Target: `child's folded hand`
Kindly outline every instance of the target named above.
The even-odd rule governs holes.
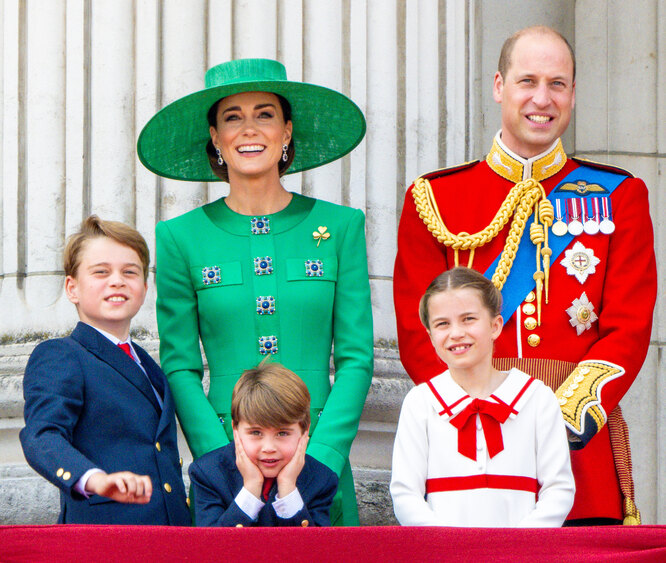
[[[296,488],[296,481],[304,466],[305,462],[305,454],[309,438],[307,430],[300,438],[294,455],[290,461],[285,465],[277,476],[278,490],[278,495],[280,499],[284,498]]]
[[[102,472],[98,472],[91,475],[86,484],[86,491],[109,498],[117,502],[135,504],[147,504],[150,500],[152,493],[152,483],[149,475],[139,475],[126,471],[109,474]]]

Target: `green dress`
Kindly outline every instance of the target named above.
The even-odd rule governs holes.
[[[363,215],[361,211],[294,194],[291,202],[283,211],[262,217],[244,216],[229,210],[223,198],[156,226],[156,252],[157,318],[160,337],[160,359],[175,400],[178,418],[194,458],[226,444],[232,439],[230,408],[233,386],[244,370],[255,366],[268,355],[298,374],[305,382],[311,394],[312,422],[308,453],[332,469],[340,478],[339,492],[331,512],[331,520],[344,525],[358,524],[358,513],[348,457],[372,377],[373,363],[373,334]],[[203,364],[199,342],[201,338],[210,373],[210,389],[207,397],[202,386]],[[330,354],[334,342],[334,385],[330,385]]]

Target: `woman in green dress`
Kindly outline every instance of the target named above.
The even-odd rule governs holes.
[[[230,410],[232,388],[242,372],[270,356],[298,374],[306,383],[312,396],[312,423],[308,453],[331,468],[341,478],[330,520],[339,525],[358,525],[358,513],[348,458],[373,372],[373,337],[363,212],[286,191],[280,181],[281,175],[313,168],[343,156],[359,143],[365,132],[365,121],[359,108],[344,95],[317,85],[288,81],[283,64],[265,59],[243,59],[218,65],[207,72],[205,89],[175,101],[156,114],[143,129],[138,142],[138,154],[145,167],[164,177],[196,181],[228,181],[230,188],[228,196],[156,225],[156,256],[157,319],[160,336],[160,359],[174,396],[181,426],[194,458],[228,443],[232,436]],[[207,397],[202,386],[203,366],[199,340],[203,345],[210,373],[210,387]],[[330,383],[330,358],[333,343],[334,383]]]

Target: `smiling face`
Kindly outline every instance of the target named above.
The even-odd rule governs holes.
[[[514,45],[509,66],[504,77],[497,71],[494,79],[493,98],[501,104],[502,124],[502,140],[510,150],[524,158],[529,158],[545,152],[564,132],[568,126],[575,103],[575,83],[573,75],[573,62],[568,47],[559,37],[550,33],[531,32],[521,36]]]
[[[279,176],[278,165],[283,153],[282,146],[290,143],[292,131],[292,121],[285,122],[278,98],[275,94],[263,92],[246,92],[223,98],[219,103],[217,113],[217,125],[209,127],[213,145],[221,150],[224,161],[227,165],[228,174],[230,182],[246,177]]]
[[[246,454],[253,463],[258,466],[264,478],[275,478],[286,464],[292,459],[296,451],[299,440],[304,432],[299,423],[295,423],[278,428],[274,428],[261,426],[241,420],[237,426],[238,434]]]
[[[112,334],[121,340],[127,340],[131,320],[139,310],[145,299],[147,289],[141,259],[135,250],[108,237],[101,236],[87,240],[82,248],[80,262],[74,276],[66,276],[65,288],[68,299],[76,305],[81,321]]]
[[[491,365],[493,344],[501,332],[502,326],[502,316],[493,317],[487,307],[483,305],[479,291],[475,289],[462,288],[443,291],[431,296],[428,303],[429,321],[429,336],[438,355],[448,366],[451,371],[471,371]]]

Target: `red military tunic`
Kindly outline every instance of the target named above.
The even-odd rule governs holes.
[[[495,346],[495,358],[533,358],[557,360],[579,364],[574,373],[556,390],[573,443],[572,459],[576,485],[576,498],[569,518],[623,518],[622,497],[615,468],[606,418],[627,391],[640,370],[648,350],[656,292],[656,267],[647,190],[644,182],[621,171],[626,177],[610,196],[615,231],[611,235],[583,233],[574,237],[564,253],[551,259],[549,304],[542,300],[541,325],[535,326],[534,293],[526,292],[525,299],[507,322]],[[427,174],[443,222],[451,233],[476,233],[489,225],[511,189],[518,181],[533,177],[541,183],[548,195],[581,162],[567,159],[558,140],[549,151],[526,161],[503,146],[498,133],[487,160]],[[394,294],[401,361],[415,384],[430,379],[444,370],[418,317],[418,302],[430,282],[441,272],[454,266],[454,250],[438,241],[428,229],[416,209],[412,185],[407,193],[398,232],[398,250],[394,274]],[[473,267],[484,273],[503,250],[510,221],[495,238],[475,250]],[[535,248],[526,230],[520,243]],[[467,265],[469,251],[460,251],[460,265]],[[580,271],[573,262],[580,257],[588,266]],[[586,315],[575,315],[582,306]]]

